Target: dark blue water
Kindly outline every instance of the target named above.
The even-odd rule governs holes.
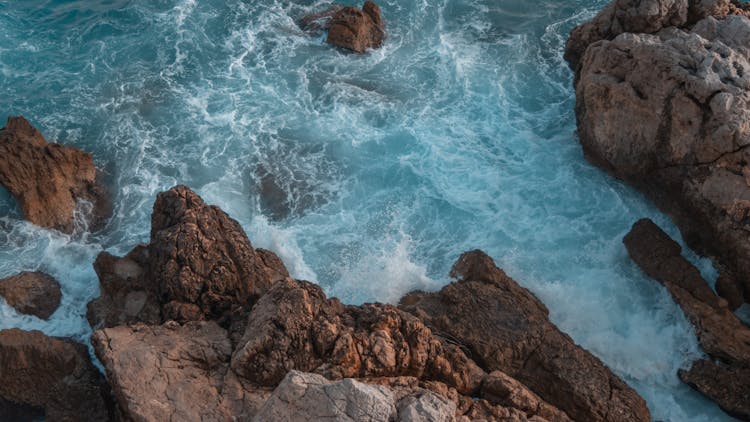
[[[394,301],[411,289],[437,289],[448,282],[448,269],[462,251],[481,247],[522,284],[532,290],[550,307],[552,320],[605,362],[647,398],[655,419],[675,421],[722,420],[722,412],[680,383],[675,372],[701,354],[689,324],[665,291],[642,276],[628,258],[620,240],[635,220],[648,215],[676,235],[674,227],[638,194],[586,163],[576,140],[570,72],[561,57],[568,31],[604,5],[602,0],[535,1],[509,0],[382,1],[381,5],[390,35],[382,49],[360,56],[346,54],[302,33],[293,21],[306,13],[326,9],[328,2],[265,0],[123,0],[95,1],[25,0],[0,2],[0,118],[22,113],[51,140],[91,151],[113,187],[116,215],[101,234],[68,237],[24,223],[7,191],[0,192],[0,277],[35,268],[51,273],[63,283],[63,305],[48,323],[18,314],[0,302],[0,327],[34,328],[87,341],[91,331],[84,319],[85,304],[99,293],[91,262],[102,249],[121,254],[148,238],[151,207],[156,194],[178,183],[185,183],[241,221],[255,245],[278,251],[296,277],[314,280],[346,302]],[[710,264],[693,258],[712,276]]]

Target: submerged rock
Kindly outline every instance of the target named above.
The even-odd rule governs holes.
[[[598,359],[576,344],[549,321],[547,308],[527,290],[521,287],[494,264],[491,258],[480,251],[473,251],[463,255],[454,266],[451,275],[462,279],[445,287],[438,293],[415,292],[403,298],[400,307],[418,317],[436,332],[442,333],[456,343],[486,371],[500,371],[516,379],[527,386],[547,402],[565,412],[575,420],[598,421],[649,421],[649,411],[644,400],[633,390],[615,375]]]
[[[704,350],[712,359],[696,361],[689,370],[681,370],[679,374],[681,379],[716,402],[726,412],[741,419],[750,420],[750,403],[748,399],[750,391],[750,330],[728,309],[726,301],[716,295],[701,276],[699,270],[681,255],[681,247],[649,219],[637,221],[623,240],[631,257],[645,272],[666,288],[694,326],[699,340]]]
[[[41,272],[23,272],[19,274],[8,278],[0,279],[0,294],[10,306],[14,307],[19,313],[34,315],[42,319],[47,319],[56,311],[60,304],[61,298],[61,291],[59,282],[51,276]]]
[[[744,16],[748,10],[747,5],[725,0],[707,1],[640,1],[616,0],[590,22],[580,26],[571,33],[568,49],[570,63],[576,70],[576,111],[580,140],[587,158],[648,194],[657,205],[672,216],[689,245],[700,253],[710,255],[732,275],[734,282],[722,281],[722,291],[735,306],[750,295],[750,213],[750,110],[750,20]]]
[[[111,205],[99,177],[91,155],[72,147],[48,143],[41,134],[23,117],[9,117],[4,128],[0,129],[0,182],[17,200],[24,217],[34,224],[72,234],[77,225],[82,227],[87,224],[90,228],[95,229],[102,226],[111,213]]]
[[[323,12],[308,15],[298,20],[298,25],[304,30],[313,33],[323,29],[328,31],[326,43],[363,54],[367,49],[375,49],[381,46],[385,38],[386,33],[379,6],[371,1],[366,1],[361,9],[351,6],[334,6]]]
[[[109,389],[103,377],[92,364],[85,346],[63,339],[49,337],[38,331],[23,331],[18,329],[0,330],[0,403],[0,410],[6,409],[24,417],[37,415],[43,411],[46,421],[68,421],[72,422],[85,421],[97,422],[114,420],[115,414],[113,403],[110,402]]]
[[[225,318],[238,308],[248,309],[272,283],[288,276],[286,268],[272,252],[254,249],[241,226],[219,208],[205,204],[201,198],[185,186],[178,186],[158,195],[152,217],[151,241],[149,245],[139,246],[122,259],[102,252],[94,265],[101,283],[101,297],[90,303],[87,315],[92,326],[113,326],[124,323],[137,322],[155,324],[170,320],[184,321]]]

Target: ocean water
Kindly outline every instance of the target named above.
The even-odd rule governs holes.
[[[664,289],[644,277],[628,257],[620,240],[635,220],[648,216],[679,238],[676,228],[639,194],[586,162],[576,139],[572,76],[561,55],[570,28],[590,17],[606,3],[602,0],[385,0],[380,3],[390,34],[383,48],[359,57],[325,45],[323,35],[309,36],[296,28],[295,19],[330,6],[328,1],[242,0],[0,0],[0,117],[23,114],[51,140],[92,151],[111,188],[116,206],[113,218],[101,233],[65,236],[23,222],[14,200],[0,187],[0,278],[24,270],[43,270],[57,277],[63,285],[63,304],[48,322],[18,314],[0,300],[0,328],[20,327],[87,341],[91,331],[85,320],[85,303],[98,295],[98,282],[90,264],[102,249],[121,255],[148,238],[151,207],[157,193],[179,183],[188,185],[241,222],[255,246],[276,250],[296,277],[313,280],[347,303],[395,302],[410,289],[436,290],[450,281],[448,271],[461,252],[479,247],[495,258],[498,264],[546,303],[556,324],[606,363],[645,397],[656,421],[730,421],[717,407],[679,382],[675,372],[702,354],[690,325]],[[709,262],[686,252],[711,280],[716,276]]]

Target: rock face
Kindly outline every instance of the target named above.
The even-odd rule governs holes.
[[[694,266],[681,255],[681,247],[649,219],[637,221],[623,240],[631,257],[645,272],[666,288],[694,326],[700,343],[712,360],[699,360],[687,371],[680,371],[679,376],[687,383],[713,400],[728,413],[738,418],[750,421],[750,402],[747,398],[750,391],[750,330],[728,309],[726,301],[714,293]]]
[[[302,422],[323,420],[377,422],[381,421],[438,422],[446,422],[455,420],[455,404],[429,391],[419,391],[397,400],[390,388],[362,383],[352,379],[335,382],[330,381],[319,375],[290,371],[254,419],[255,421],[282,422]]]
[[[95,265],[102,284],[102,298],[89,304],[89,319],[103,327],[92,335],[92,344],[107,373],[115,397],[126,420],[301,420],[327,416],[334,420],[436,420],[539,421],[568,422],[574,419],[623,421],[648,420],[648,412],[642,400],[604,366],[549,323],[545,307],[496,268],[489,257],[478,252],[465,256],[456,266],[474,279],[446,288],[440,295],[412,294],[403,309],[384,304],[344,305],[335,298],[327,298],[320,286],[290,278],[279,258],[268,251],[254,250],[238,224],[217,208],[208,206],[188,188],[178,187],[158,196],[153,213],[151,243],[137,247],[122,259],[101,253]],[[486,321],[476,326],[475,317],[478,303]],[[436,307],[452,290],[458,299]],[[454,313],[458,319],[454,327],[441,322]],[[478,338],[498,338],[487,345]]]
[[[109,390],[103,377],[91,363],[86,348],[79,344],[61,339],[48,337],[37,331],[26,331],[12,329],[0,331],[0,410],[7,409],[17,415],[26,417],[44,413],[47,421],[89,421],[96,422],[114,420],[114,408],[109,401]]]
[[[156,324],[169,320],[184,321],[207,319],[225,319],[237,308],[248,308],[274,281],[289,276],[279,258],[269,251],[255,250],[239,224],[217,207],[208,205],[197,195],[185,186],[178,186],[157,196],[152,217],[151,243],[146,246],[138,246],[125,257],[118,258],[103,252],[97,259],[95,267],[100,279],[102,294],[100,298],[90,303],[87,315],[92,326],[113,326],[124,323],[137,322]]]
[[[55,311],[59,307],[61,299],[61,291],[59,282],[52,277],[44,273],[38,272],[23,272],[19,274],[8,278],[0,279],[0,294],[10,306],[14,307],[18,312],[26,314],[34,315],[42,319],[48,319]]]
[[[750,21],[745,16],[748,5],[726,1],[635,1],[619,0],[612,3],[593,20],[572,31],[567,50],[570,63],[576,70],[576,110],[579,136],[587,157],[613,174],[643,190],[665,211],[673,217],[691,247],[714,258],[729,274],[722,282],[722,291],[735,307],[750,297],[750,244],[747,233],[750,228],[750,159],[747,147],[750,142]]]
[[[527,386],[547,402],[565,412],[574,420],[603,421],[649,421],[649,412],[645,403],[636,393],[616,376],[599,360],[577,345],[549,321],[547,308],[527,290],[519,286],[494,264],[490,257],[479,251],[473,251],[462,256],[454,266],[451,275],[462,279],[445,287],[438,293],[413,293],[403,298],[400,306],[418,317],[436,332],[443,333],[457,343],[486,371],[500,371],[516,379]]]
[[[351,6],[344,7],[334,6],[323,12],[307,15],[299,20],[298,24],[303,30],[314,33],[321,29],[328,30],[327,42],[335,46],[360,53],[364,53],[368,49],[375,49],[381,46],[385,38],[386,33],[379,6],[371,1],[366,1],[361,9]]]
[[[10,117],[4,128],[0,129],[0,182],[16,199],[25,218],[34,224],[71,234],[77,228],[82,229],[88,226],[95,229],[101,227],[111,212],[111,205],[104,189],[97,177],[97,172],[91,155],[71,147],[48,143],[41,134],[28,121],[21,117]]]

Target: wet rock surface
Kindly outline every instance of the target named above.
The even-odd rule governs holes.
[[[735,307],[750,295],[750,245],[748,241],[750,192],[749,161],[750,123],[750,23],[747,4],[725,0],[707,1],[637,1],[619,0],[612,3],[595,18],[572,31],[567,50],[568,60],[576,71],[576,111],[580,140],[587,158],[643,191],[674,219],[690,246],[700,253],[712,256],[732,277],[722,282],[722,292]]]
[[[47,142],[40,132],[22,117],[9,117],[4,128],[0,129],[0,183],[16,198],[25,219],[37,225],[58,230],[67,233],[86,228],[96,229],[102,226],[111,213],[111,204],[99,177],[91,155],[75,148]]]
[[[87,421],[96,422],[114,420],[115,411],[110,399],[109,389],[104,378],[93,365],[86,349],[83,345],[64,339],[49,337],[38,331],[25,331],[17,329],[0,330],[0,411],[7,411],[14,415],[26,418],[37,416],[42,413],[47,421]]]
[[[19,313],[34,315],[41,319],[47,319],[56,311],[60,304],[62,294],[59,282],[52,277],[44,273],[38,272],[23,272],[19,274],[8,278],[0,279],[0,294],[10,306],[16,309]]]
[[[694,326],[699,340],[704,350],[711,358],[694,362],[690,369],[679,371],[681,379],[713,400],[729,414],[744,420],[750,420],[750,403],[747,399],[750,391],[750,328],[743,324],[728,307],[727,302],[715,294],[694,266],[681,255],[681,247],[649,219],[637,221],[623,240],[632,259],[650,276],[666,288]]]
[[[334,6],[322,12],[307,15],[298,20],[298,24],[303,30],[314,33],[321,30],[328,30],[326,42],[332,45],[359,53],[363,53],[370,49],[380,48],[386,36],[385,28],[379,6],[371,1],[366,1],[361,9],[353,6]]]

